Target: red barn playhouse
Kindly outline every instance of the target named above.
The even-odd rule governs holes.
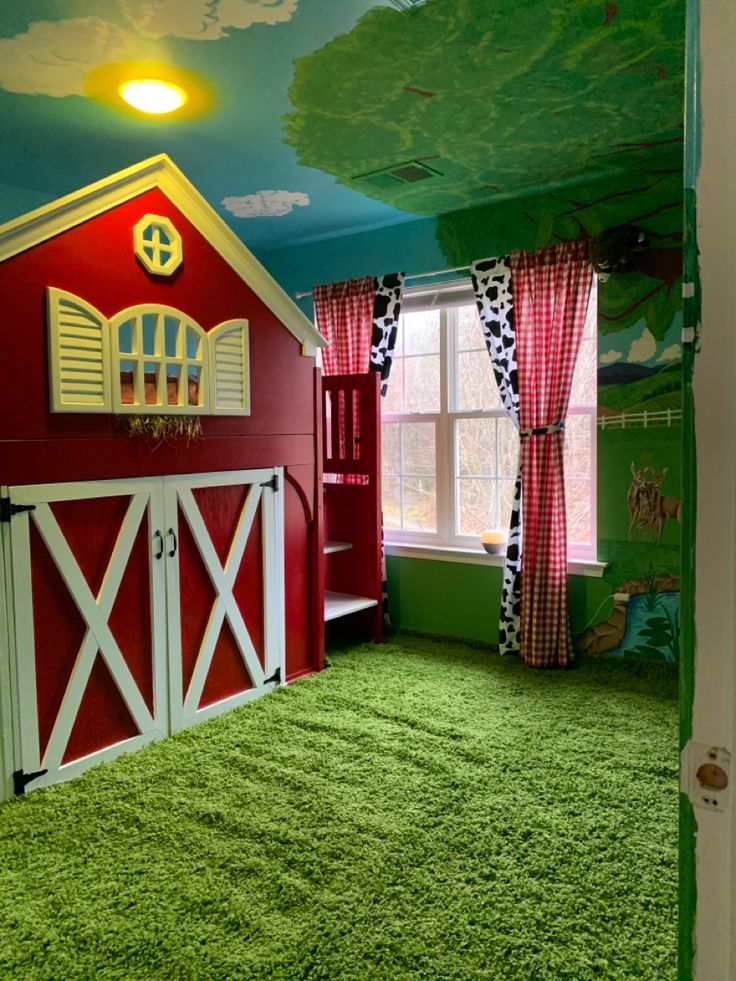
[[[321,500],[321,395],[314,357],[324,339],[167,157],[157,156],[0,228],[0,292],[3,298],[3,393],[0,426],[0,470],[3,561],[0,565],[0,717],[3,741],[1,797],[43,786],[235,706],[322,666],[323,614]]]

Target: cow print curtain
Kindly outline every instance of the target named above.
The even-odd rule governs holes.
[[[396,343],[405,273],[389,273],[378,279],[374,303],[372,339],[370,357],[370,370],[381,372],[381,398],[386,396],[393,354]]]
[[[405,274],[401,272],[388,274],[378,278],[373,313],[373,327],[369,370],[380,372],[381,378],[381,398],[386,396],[394,349],[396,344]],[[382,540],[381,560],[382,582],[382,607],[385,626],[390,626],[388,606],[387,581],[385,557]]]
[[[485,341],[491,360],[495,377],[504,407],[515,427],[519,430],[519,399],[513,302],[509,256],[473,261],[470,270]],[[522,535],[521,510],[521,459],[519,455],[504,569],[499,629],[499,653],[519,655],[520,651],[519,639],[521,607],[521,557]]]

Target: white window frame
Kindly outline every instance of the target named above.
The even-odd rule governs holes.
[[[435,423],[437,532],[405,531],[385,528],[384,533],[388,551],[403,554],[400,546],[418,546],[417,554],[426,549],[450,549],[462,552],[478,552],[485,556],[477,536],[460,535],[457,530],[458,513],[458,489],[456,457],[455,421],[463,419],[508,418],[504,409],[462,410],[450,409],[456,402],[457,315],[454,311],[459,307],[474,304],[475,298],[471,286],[465,281],[407,290],[404,295],[403,310],[399,330],[403,330],[403,313],[439,308],[440,312],[440,412],[382,413],[382,423]],[[568,542],[568,560],[596,564],[597,548],[596,478],[597,462],[597,405],[570,405],[567,416],[582,415],[589,418],[591,455],[590,475],[591,543]],[[479,326],[479,348],[484,344]],[[384,476],[405,476],[384,471]],[[491,476],[489,480],[505,479]],[[398,551],[389,546],[399,546]]]

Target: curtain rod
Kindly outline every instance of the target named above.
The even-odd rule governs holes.
[[[407,275],[406,280],[429,278],[458,272],[469,271],[470,267],[469,265],[442,269],[433,271]],[[294,294],[297,300],[313,295],[311,290],[298,292]]]

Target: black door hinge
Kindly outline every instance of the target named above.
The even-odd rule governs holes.
[[[279,666],[275,671],[272,676],[266,679],[265,680],[264,684],[274,683],[281,684],[282,679],[281,676],[281,667]]]
[[[279,479],[278,474],[274,474],[270,480],[260,484],[261,487],[267,487],[271,488],[274,492],[278,492],[279,488]]]
[[[5,523],[9,522],[13,516],[19,513],[32,511],[36,509],[36,505],[19,505],[13,504],[9,498],[0,498],[0,523]]]
[[[27,773],[20,769],[13,772],[13,782],[14,794],[17,796],[24,794],[27,784],[46,774],[49,770],[45,769]]]

